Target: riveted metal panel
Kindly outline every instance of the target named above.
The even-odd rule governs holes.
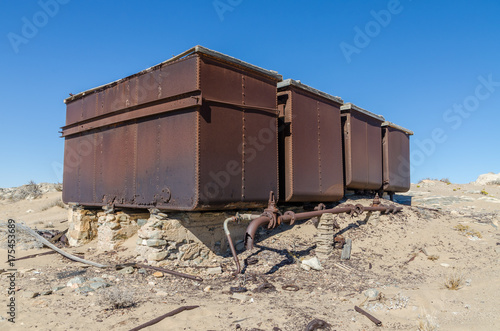
[[[243,96],[243,71],[237,68],[233,68],[229,65],[208,57],[201,57],[200,70],[200,85],[204,98],[211,100],[221,101],[236,104],[242,104]]]
[[[81,145],[83,137],[92,141],[91,153],[76,156],[80,159],[75,174],[65,167],[64,193],[66,202],[75,202],[85,206],[99,206],[110,204],[120,207],[150,208],[155,207],[168,210],[224,209],[264,205],[271,190],[277,191],[277,147],[276,74],[206,49],[196,48],[194,53],[150,68],[140,73],[67,99],[69,121],[62,131],[66,141],[65,159],[71,151]],[[210,194],[214,183],[218,185],[216,194]],[[257,139],[257,147],[253,139]]]
[[[280,198],[288,202],[319,202],[336,201],[342,198],[343,194],[342,147],[340,128],[340,104],[317,93],[310,92],[315,90],[306,86],[302,88],[302,84],[298,83],[279,87],[278,100],[285,104],[279,108],[283,111],[283,132],[281,136],[284,140],[280,168],[285,175],[281,177],[285,182],[285,195]]]
[[[66,125],[71,125],[81,121],[83,116],[83,99],[79,99],[67,104],[66,115]]]
[[[407,192],[410,188],[410,167],[409,134],[406,132],[390,126],[383,126],[383,183],[384,181],[383,190],[389,192]]]
[[[383,121],[367,115],[353,109],[351,109],[342,114],[343,126],[344,156],[345,185],[347,189],[370,190],[379,190],[382,186],[382,150],[381,146],[382,142],[382,134],[380,125]]]

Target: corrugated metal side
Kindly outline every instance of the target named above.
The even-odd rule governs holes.
[[[358,112],[353,110],[343,114],[344,156],[345,185],[347,189],[372,190],[379,190],[382,186],[382,132],[380,126],[382,122]]]
[[[405,192],[409,190],[411,185],[410,178],[410,164],[409,135],[403,131],[399,130],[395,128],[386,126],[387,127],[383,127],[384,132],[383,143],[383,169],[384,191],[391,192]]]

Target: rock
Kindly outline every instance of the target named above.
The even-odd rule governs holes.
[[[311,269],[311,267],[305,264],[301,264],[301,266],[300,264],[301,268],[307,271],[310,271]]]
[[[138,269],[138,273],[141,274],[146,274],[147,272],[147,270],[143,268],[139,268],[141,269]]]
[[[39,294],[41,295],[49,295],[53,293],[53,291],[51,290],[46,290],[48,291],[44,291]]]
[[[169,253],[166,251],[160,251],[158,252],[153,252],[147,255],[149,256],[146,258],[150,261],[160,261],[166,258],[167,257]]]
[[[163,291],[158,291],[157,293],[156,291],[156,296],[163,296],[161,297],[165,296],[168,296],[168,293]]]
[[[156,272],[154,272],[153,275],[154,277],[159,278],[163,277],[164,275],[162,272],[158,271]]]
[[[137,221],[136,221],[138,226],[141,227],[146,224],[148,220],[146,219],[137,219]]]
[[[232,297],[231,298],[239,300],[242,302],[250,301],[251,297],[250,296],[243,293],[233,293]]]
[[[212,287],[210,286],[208,286],[204,288],[203,291],[206,292],[210,292],[212,289]]]
[[[34,298],[39,296],[40,294],[41,293],[37,292],[28,291],[23,293],[23,297],[28,298]]]
[[[490,173],[479,175],[476,181],[471,184],[481,185],[496,184],[498,185],[500,182],[500,173],[496,174],[491,172]]]
[[[447,268],[451,266],[450,265],[446,263],[441,263],[440,265]]]
[[[147,239],[146,241],[146,245],[150,247],[165,246],[167,244],[166,240],[158,239]]]
[[[323,270],[323,267],[322,267],[320,262],[318,258],[317,257],[313,257],[313,258],[307,260],[303,260],[302,263],[303,264],[308,266],[312,269],[317,270]]]
[[[66,286],[73,288],[77,288],[85,282],[85,279],[83,277],[77,276],[79,277],[75,277],[68,281]]]
[[[198,243],[191,243],[193,244],[188,244],[184,245],[180,248],[181,252],[182,258],[184,261],[197,259],[196,258],[200,255],[202,249]]]
[[[87,286],[83,286],[78,288],[74,291],[77,293],[80,294],[87,294],[91,292],[94,292],[94,289],[90,288],[92,287]]]
[[[366,297],[370,299],[377,299],[380,294],[380,292],[376,289],[371,288],[363,292]]]
[[[211,275],[221,274],[222,273],[222,269],[219,265],[219,267],[209,268],[208,267],[207,272],[210,276]]]
[[[108,223],[108,227],[112,230],[116,230],[120,228],[120,224],[116,222],[110,222],[112,223]]]
[[[52,287],[52,292],[56,292],[61,290],[67,287],[65,286],[57,286],[53,288]]]
[[[124,274],[132,274],[134,272],[134,268],[130,266],[128,267],[126,267],[120,270],[119,273]]]
[[[93,282],[89,284],[89,287],[93,289],[94,290],[100,289],[101,288],[105,288],[111,286],[111,285],[105,282]]]
[[[21,269],[17,272],[19,272],[19,274],[23,275],[27,273],[36,270],[32,268],[27,268],[29,269]]]
[[[500,200],[496,198],[490,197],[481,197],[479,198],[478,199],[478,200],[482,200],[495,203],[500,203]]]
[[[95,277],[88,280],[91,282],[106,282],[105,279],[104,279],[100,277]]]

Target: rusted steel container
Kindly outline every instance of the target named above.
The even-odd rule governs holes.
[[[407,192],[410,188],[410,153],[409,140],[413,132],[409,130],[390,122],[383,122],[382,127],[383,165],[383,190],[387,192]]]
[[[344,163],[344,169],[345,185],[346,189],[359,190],[378,190],[382,188],[383,181],[382,160],[382,140],[381,125],[384,121],[383,116],[374,114],[351,103],[345,103],[341,108],[343,131]]]
[[[65,100],[67,107],[67,122],[61,133],[65,140],[65,156],[63,201],[89,206],[115,205],[119,207],[142,208],[155,207],[166,210],[186,210],[225,209],[266,205],[270,190],[277,191],[278,180],[276,83],[282,79],[280,75],[197,45],[178,56],[126,78],[77,94]]]
[[[288,202],[323,202],[340,200],[344,195],[342,164],[342,146],[340,108],[343,102],[339,97],[332,96],[291,79],[278,83],[278,105],[280,121],[280,190],[282,194],[280,200]]]

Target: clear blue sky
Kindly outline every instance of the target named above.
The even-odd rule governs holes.
[[[63,142],[58,132],[65,122],[65,107],[63,100],[70,93],[76,93],[129,75],[163,61],[197,44],[213,49],[265,68],[278,71],[285,78],[299,79],[304,83],[359,105],[415,132],[412,138],[413,183],[425,177],[444,178],[459,183],[473,181],[480,173],[500,172],[499,132],[500,120],[500,2],[496,0],[470,1],[461,0],[437,1],[426,0],[374,1],[349,0],[335,1],[254,1],[246,0],[192,1],[116,1],[43,0],[39,1],[2,1],[0,5],[0,104],[2,117],[0,123],[0,187],[20,186],[30,180],[56,182],[62,180]]]

